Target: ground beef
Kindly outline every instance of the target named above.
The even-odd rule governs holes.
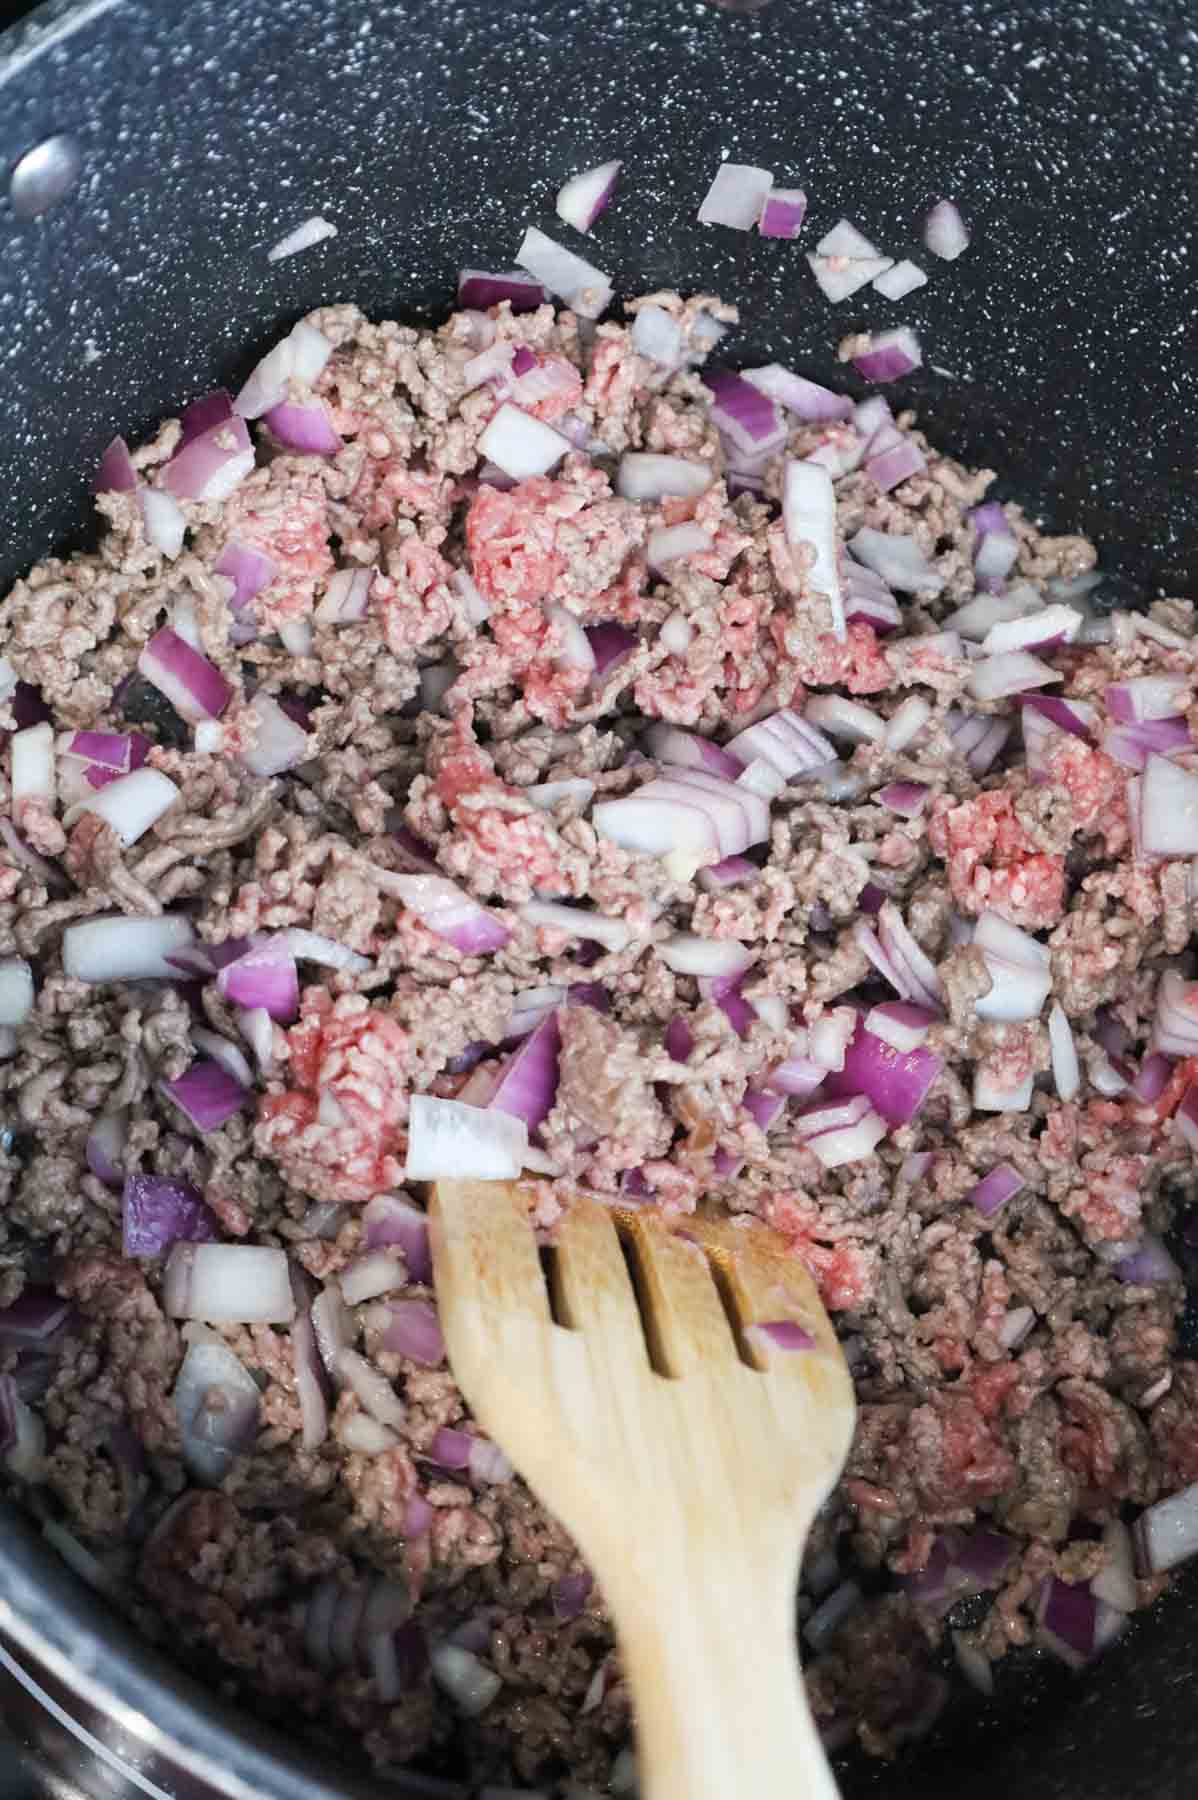
[[[1044,1578],[1087,1581],[1104,1565],[1100,1527],[1198,1479],[1198,1366],[1179,1349],[1183,1283],[1161,1248],[1194,1200],[1193,1154],[1174,1118],[1198,1067],[1183,1058],[1149,1081],[1157,990],[1166,969],[1190,979],[1196,885],[1188,862],[1135,853],[1127,770],[1101,746],[1108,686],[1149,674],[1185,677],[1177,711],[1197,718],[1193,608],[1158,602],[1151,636],[1125,614],[1042,657],[1100,720],[1090,737],[1058,732],[1030,770],[1017,729],[984,767],[966,738],[974,661],[940,634],[974,593],[975,507],[994,477],[950,462],[900,414],[927,471],[884,494],[862,466],[836,481],[838,525],[908,538],[932,570],[889,638],[859,617],[838,637],[810,544],[789,542],[779,514],[783,453],[748,471],[713,426],[699,365],[734,308],[667,293],[642,298],[678,320],[688,364],[671,373],[637,355],[626,323],[584,329],[569,311],[460,313],[435,332],[369,321],[351,305],[312,314],[332,351],[312,393],[342,444],[330,457],[296,455],[274,442],[223,503],[183,502],[187,547],[172,561],[149,541],[136,495],[102,494],[99,549],[37,567],[0,608],[0,723],[8,733],[47,712],[58,735],[59,796],[12,800],[10,754],[0,768],[0,955],[30,962],[33,1006],[0,1034],[0,1309],[22,1298],[68,1310],[45,1343],[0,1348],[22,1435],[3,1478],[32,1513],[82,1541],[117,1605],[201,1676],[326,1748],[476,1785],[605,1788],[633,1727],[610,1618],[574,1546],[481,1433],[427,1329],[437,1303],[417,1246],[378,1242],[399,1202],[408,1233],[424,1196],[403,1183],[411,1096],[484,1104],[531,1026],[557,1029],[556,1084],[534,1139],[544,1231],[579,1187],[630,1206],[748,1215],[773,1228],[813,1274],[842,1334],[860,1399],[845,1478],[817,1519],[802,1573],[809,1690],[825,1741],[889,1755],[936,1717],[946,1686],[933,1664],[946,1621],[919,1581],[972,1530],[1007,1533],[1009,1565],[969,1616],[969,1646],[995,1661],[1031,1641]],[[594,803],[633,793],[687,746],[644,736],[650,721],[725,741],[759,721],[831,696],[856,701],[835,765],[802,770],[769,799],[769,834],[733,867],[687,869],[616,843],[594,824]],[[298,1305],[364,1360],[336,1363],[326,1426],[313,1425],[302,1325],[180,1323],[167,1314],[163,1256],[125,1255],[125,1182],[185,1187],[193,1232],[288,1253]],[[894,994],[935,1004],[923,1048],[939,1065],[916,1114],[891,1120],[873,1151],[829,1166],[795,1124],[804,1104],[844,1093],[827,1030],[853,1030]],[[132,728],[178,797],[135,844],[90,811],[71,735]],[[575,445],[549,472],[513,484],[479,458],[498,390],[466,386],[469,359],[496,341],[523,352],[510,396]],[[183,1358],[198,1344],[249,1372],[260,1402],[222,1473],[202,1472],[174,1399]],[[183,911],[196,934],[178,978],[85,983],[64,970],[64,931],[105,915],[140,933]],[[220,718],[192,728],[135,668],[144,645],[168,621],[210,660],[231,689]],[[1048,955],[1052,997],[1035,1017],[989,1017],[1002,984],[978,921],[1031,934]],[[214,1049],[253,1086],[230,1118],[202,1133],[166,1089]],[[1041,589],[1091,569],[1095,550],[1007,508],[1022,580]],[[616,476],[627,449],[707,463],[703,493],[633,502]],[[451,1639],[499,1683],[480,1716],[465,1721],[429,1672],[428,1649]],[[219,970],[247,953],[295,970],[297,997],[258,1017]],[[487,914],[500,945],[478,954],[421,903],[413,868]],[[395,1607],[398,1698],[384,1699],[353,1626],[369,1602]],[[268,778],[251,772],[269,698],[304,729],[304,747]],[[218,564],[232,542],[269,559],[269,579],[239,613]],[[1052,1000],[1066,1013],[1082,1067],[1081,1091],[1058,1094],[1046,1021]],[[856,426],[793,423],[786,455],[855,450]],[[141,480],[156,485],[182,434],[174,419],[133,456]],[[653,534],[688,524],[707,545],[655,568]],[[992,1216],[970,1197],[999,1163],[1023,1184]],[[681,932],[734,976],[696,976],[663,946]],[[368,571],[358,616],[335,618],[335,571]],[[1015,1112],[984,1107],[977,1080],[1033,1093]],[[882,734],[902,705],[922,718],[900,751]],[[559,925],[523,916],[535,899],[573,907]],[[920,808],[893,809],[898,782],[926,788]],[[924,964],[883,947],[904,927]],[[1019,699],[977,709],[1015,720]]]

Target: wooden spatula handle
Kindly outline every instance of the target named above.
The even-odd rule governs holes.
[[[823,1800],[837,1800],[837,1791],[801,1685],[795,1643],[794,1585],[779,1581],[776,1556],[756,1558],[749,1544],[700,1557],[669,1556],[638,1568],[636,1581],[616,1573],[616,1591],[609,1590],[636,1708],[636,1732],[642,1794],[646,1800]]]

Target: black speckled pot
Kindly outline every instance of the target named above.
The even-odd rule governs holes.
[[[526,222],[556,231],[552,197],[564,175],[619,153],[626,176],[591,251],[625,295],[664,285],[717,291],[743,308],[732,360],[780,359],[819,379],[841,380],[834,345],[847,331],[909,321],[922,336],[930,367],[899,389],[943,447],[1000,472],[1001,488],[1058,528],[1094,535],[1109,566],[1140,596],[1198,591],[1198,497],[1194,477],[1198,39],[1189,1],[781,0],[747,15],[686,0],[540,0],[508,8],[487,0],[87,0],[45,7],[0,41],[0,206],[0,591],[46,549],[82,540],[90,469],[114,430],[136,436],[184,400],[245,372],[280,325],[321,302],[353,297],[373,313],[428,321],[449,305],[458,265],[508,266]],[[993,1705],[960,1693],[934,1737],[891,1769],[847,1769],[845,1792],[1003,1800],[1182,1800],[1198,1779],[1193,1583],[1170,1597],[1086,1678],[1004,1668]],[[0,1639],[54,1677],[60,1698],[87,1679],[89,1707],[147,1770],[137,1730],[154,1720],[153,1781],[171,1794],[223,1792],[314,1800],[331,1792],[277,1740],[254,1736],[130,1644],[19,1529],[0,1535]],[[810,242],[845,213],[896,255],[917,250],[920,218],[936,195],[957,197],[976,228],[973,248],[898,307],[867,291],[834,310],[817,293],[798,247],[697,226],[694,211],[719,158],[764,164],[810,193]],[[80,182],[53,212],[23,223],[2,196],[17,158],[55,132],[74,133],[83,157]],[[337,240],[273,267],[265,248],[313,211],[339,224]]]

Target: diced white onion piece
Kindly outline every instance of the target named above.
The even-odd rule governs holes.
[[[156,918],[117,917],[97,918],[70,925],[63,932],[62,948],[64,973],[83,982],[106,982],[137,979],[179,979],[180,972],[169,959],[196,942],[193,923],[184,915],[166,914]]]
[[[501,1676],[486,1665],[473,1653],[458,1645],[443,1643],[429,1648],[429,1664],[434,1680],[449,1696],[459,1713],[466,1717],[475,1717],[484,1712],[496,1697],[503,1685]]]
[[[675,368],[682,361],[682,328],[680,322],[663,309],[655,306],[643,306],[638,310],[631,330],[631,340],[634,351],[665,368]]]
[[[838,563],[835,494],[831,477],[825,469],[796,459],[789,459],[784,468],[783,518],[786,539],[793,550],[804,544],[814,551],[814,563],[807,577],[812,587],[826,596],[829,605],[832,633],[839,638],[845,637],[844,605]]]
[[[1001,594],[980,594],[944,620],[944,627],[958,631],[961,636],[974,641],[982,641],[996,624],[1020,618],[1040,610],[1044,603],[1041,591],[1030,583],[1017,583]]]
[[[694,637],[694,627],[688,616],[679,609],[677,609],[664,620],[659,633],[660,641],[671,654],[681,656],[686,654]]]
[[[1008,621],[995,622],[984,639],[982,647],[987,656],[1009,651],[1074,642],[1083,622],[1083,615],[1075,609],[1062,605],[1053,605]]]
[[[572,448],[569,440],[550,426],[506,401],[498,410],[478,439],[479,453],[517,481],[545,474],[559,462]]]
[[[854,743],[882,741],[886,733],[886,722],[869,707],[839,695],[818,695],[810,699],[804,709],[804,718],[833,737],[839,737]]]
[[[1103,1543],[1107,1558],[1106,1565],[1097,1575],[1091,1578],[1091,1590],[1098,1599],[1124,1613],[1134,1612],[1139,1604],[1131,1533],[1121,1520],[1113,1517],[1103,1528]]]
[[[1081,1087],[1080,1067],[1072,1031],[1068,1018],[1059,1002],[1055,1002],[1049,1013],[1048,1025],[1054,1081],[1059,1098],[1065,1103],[1075,1098]]]
[[[128,847],[136,843],[152,825],[165,815],[179,797],[180,789],[158,769],[144,767],[111,782],[71,808],[63,821],[68,827],[86,812],[99,817],[114,831],[123,846]]]
[[[240,753],[238,759],[249,772],[260,777],[268,777],[289,770],[305,759],[309,748],[309,736],[272,696],[259,689],[249,703],[249,709],[258,719],[258,735],[254,744]]]
[[[904,259],[875,278],[872,285],[883,297],[896,301],[925,284],[928,278],[925,272],[909,259]]]
[[[56,803],[57,783],[53,728],[48,721],[15,731],[11,740],[11,797],[14,816],[18,817],[23,804],[33,801],[52,809]]]
[[[967,679],[967,691],[978,701],[990,701],[1061,681],[1062,674],[1028,652],[1012,651],[974,663]]]
[[[908,746],[931,717],[932,709],[930,704],[920,696],[910,695],[900,704],[885,727],[884,740],[888,749],[894,752],[899,752]]]
[[[944,584],[943,578],[932,568],[913,538],[908,535],[884,533],[864,526],[849,542],[848,547],[855,558],[878,574],[889,587],[900,591],[931,595],[939,594]]]
[[[13,958],[0,961],[0,1027],[13,1028],[22,1025],[32,1012],[34,1003],[34,984],[30,964],[22,959]]]
[[[534,227],[529,227],[516,254],[516,262],[560,298],[568,307],[582,318],[594,321],[605,309],[612,298],[612,284],[604,273]]]
[[[193,1319],[211,1323],[288,1323],[294,1318],[296,1305],[290,1279],[287,1255],[282,1249],[256,1245],[176,1243],[169,1254],[164,1278],[163,1305],[168,1317]]]
[[[857,1123],[842,1128],[825,1131],[808,1140],[806,1147],[815,1153],[825,1168],[831,1169],[863,1160],[868,1157],[886,1134],[887,1122],[871,1108]]]
[[[841,218],[819,241],[816,246],[817,252],[824,256],[859,260],[879,257],[880,250],[869,240],[846,218]]]
[[[236,1455],[250,1447],[256,1434],[262,1396],[256,1382],[231,1349],[222,1342],[211,1338],[191,1343],[183,1359],[172,1397],[180,1429],[184,1464],[202,1483],[217,1486],[230,1471]]]
[[[589,232],[596,219],[608,203],[622,166],[622,160],[613,160],[586,171],[570,179],[562,186],[557,195],[555,209],[562,220],[584,234]]]
[[[300,927],[288,927],[279,933],[275,941],[281,954],[288,953],[299,960],[311,961],[325,967],[357,973],[363,972],[370,967],[369,959],[335,940]]]
[[[565,931],[580,939],[598,943],[611,952],[618,952],[627,946],[633,934],[624,920],[555,902],[531,901],[519,907],[520,915],[532,925]]]
[[[659,528],[650,533],[646,548],[648,564],[655,570],[662,570],[671,562],[710,550],[714,541],[709,531],[693,522],[685,522],[675,526]]]
[[[757,224],[773,184],[773,176],[769,171],[749,165],[742,165],[726,162],[721,164],[698,210],[699,223],[720,225],[742,231],[749,231]]]
[[[630,452],[621,457],[617,472],[617,492],[625,499],[655,501],[666,497],[693,498],[702,494],[712,485],[713,471],[709,463],[670,455],[642,452]]]
[[[488,1109],[414,1093],[409,1103],[409,1140],[405,1174],[408,1180],[427,1180],[447,1178],[516,1179],[520,1174],[528,1141],[526,1121],[496,1109]]]
[[[1140,1566],[1147,1575],[1164,1573],[1198,1554],[1198,1482],[1155,1503],[1144,1511],[1134,1525],[1133,1532]]]
[[[267,254],[267,260],[273,263],[296,254],[338,234],[338,228],[322,217],[318,215],[311,217],[295,228],[274,244]]]
[[[239,1047],[218,1033],[196,1026],[190,1035],[197,1050],[201,1050],[243,1086],[249,1088],[255,1085],[253,1073],[248,1062]]]
[[[345,1448],[366,1455],[380,1455],[400,1442],[398,1434],[365,1412],[354,1414],[339,1427],[341,1440]]]
[[[975,1070],[973,1105],[978,1110],[997,1112],[1024,1112],[1030,1107],[1033,1087],[1033,1076],[1029,1076],[1014,1088],[999,1087],[994,1077],[982,1068]]]
[[[680,933],[655,945],[656,954],[675,973],[706,977],[725,977],[738,975],[748,968],[753,960],[751,952],[737,940],[705,938],[691,933]]]
[[[146,534],[149,541],[172,561],[182,549],[186,525],[184,513],[176,500],[169,494],[159,489],[147,486],[141,490],[141,506]]]
[[[1141,848],[1146,855],[1198,856],[1198,776],[1157,754],[1149,754],[1140,784],[1139,818]]]
[[[341,1384],[352,1391],[365,1410],[381,1424],[396,1430],[402,1429],[405,1419],[405,1409],[390,1382],[361,1355],[349,1347],[343,1347],[337,1357],[335,1374]]]
[[[893,259],[884,257],[848,258],[808,253],[807,261],[823,294],[833,304],[838,304],[881,275],[892,266]]]
[[[627,849],[663,858],[676,879],[689,880],[701,865],[719,860],[724,854],[711,816],[697,802],[680,801],[668,784],[653,780],[633,794],[598,803],[592,808],[592,823],[598,832]]]
[[[339,1277],[343,1299],[348,1306],[354,1306],[404,1286],[408,1280],[398,1249],[382,1249],[358,1258],[344,1269]]]
[[[258,364],[234,401],[235,411],[245,418],[254,419],[271,410],[286,399],[288,381],[294,377],[309,387],[315,382],[333,352],[333,345],[322,333],[304,321],[300,321]]]
[[[970,236],[959,210],[953,202],[941,199],[931,210],[925,219],[924,242],[930,251],[943,260],[955,260],[970,244]]]

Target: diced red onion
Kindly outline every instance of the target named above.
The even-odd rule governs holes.
[[[363,972],[370,967],[369,959],[325,935],[297,927],[288,927],[281,931],[273,941],[281,953],[293,956],[300,961],[311,961],[325,967],[357,973]]]
[[[1170,1080],[1173,1064],[1169,1057],[1157,1052],[1146,1055],[1130,1088],[1136,1100],[1149,1105],[1159,1099]]]
[[[357,567],[337,570],[328,578],[323,595],[315,610],[314,619],[317,624],[340,625],[359,622],[367,616],[372,585],[377,571],[373,568]]]
[[[408,1180],[467,1179],[512,1180],[520,1175],[528,1142],[527,1127],[523,1119],[500,1107],[484,1109],[455,1101],[414,1094],[409,1102],[409,1134],[406,1174]]]
[[[983,953],[992,981],[991,991],[975,1000],[975,1009],[980,1017],[1015,1022],[1037,1017],[1050,991],[1052,978],[1049,954],[1044,946],[991,910],[985,910],[978,919],[973,942]]]
[[[273,406],[262,415],[262,422],[282,446],[300,453],[327,456],[336,455],[343,447],[342,440],[336,431],[322,402],[315,399],[309,402],[285,400]]]
[[[132,1173],[125,1178],[122,1192],[123,1254],[131,1258],[157,1257],[166,1253],[177,1242],[196,1243],[216,1241],[218,1234],[217,1223],[198,1190],[188,1182],[169,1177]]]
[[[93,493],[98,494],[106,492],[134,492],[139,484],[139,479],[124,438],[117,435],[110,443],[102,454],[93,485]]]
[[[774,189],[768,193],[758,223],[758,229],[761,236],[791,240],[798,236],[806,213],[807,195],[800,189]]]
[[[966,1204],[970,1204],[986,1219],[993,1218],[1003,1205],[1021,1191],[1026,1184],[1024,1178],[1009,1164],[1003,1162],[990,1171],[966,1196]]]
[[[1183,1278],[1180,1270],[1160,1238],[1151,1233],[1145,1233],[1132,1253],[1112,1264],[1112,1271],[1119,1280],[1136,1285],[1155,1285],[1165,1283],[1181,1282]]]
[[[747,766],[761,760],[774,770],[783,783],[836,761],[836,747],[811,723],[788,707],[759,720],[730,740],[725,749],[725,755]]]
[[[694,638],[695,628],[691,621],[681,609],[676,609],[663,621],[659,634],[659,641],[672,655],[685,656]]]
[[[163,469],[161,476],[162,488],[177,500],[216,503],[226,500],[254,468],[254,452],[244,418],[233,413],[227,393],[210,398],[222,400],[227,409],[226,414],[194,435],[185,435],[179,449]]]
[[[1026,1306],[1008,1310],[998,1332],[998,1340],[1006,1350],[1013,1350],[1025,1341],[1035,1325],[1036,1315],[1031,1307]]]
[[[809,1147],[825,1167],[831,1169],[867,1159],[885,1135],[887,1128],[885,1120],[872,1109],[856,1123],[838,1130],[825,1131],[810,1141]]]
[[[944,584],[943,579],[928,562],[912,537],[901,534],[889,534],[863,526],[850,541],[848,547],[854,557],[881,577],[888,586],[899,591],[930,595],[939,594]]]
[[[844,600],[839,571],[835,494],[831,479],[826,470],[791,458],[785,465],[783,492],[783,523],[788,544],[796,552],[801,544],[814,551],[814,562],[806,578],[812,587],[826,596],[830,610],[832,635],[842,639],[845,634]]]
[[[141,733],[123,734],[80,730],[73,735],[64,754],[121,774],[127,773],[143,765],[149,746],[148,741]]]
[[[348,1264],[340,1276],[341,1294],[347,1306],[355,1306],[385,1294],[403,1285],[405,1273],[398,1256],[393,1249],[372,1251]]]
[[[219,717],[229,703],[233,690],[218,669],[204,656],[196,651],[168,627],[162,627],[144,647],[138,659],[138,671],[160,691],[182,717],[190,722]]]
[[[258,364],[234,401],[235,410],[244,418],[251,419],[267,414],[285,401],[289,382],[295,378],[309,387],[315,382],[333,352],[333,344],[313,327],[301,320]]]
[[[1069,1584],[1052,1575],[1044,1582],[1037,1610],[1042,1644],[1074,1669],[1083,1667],[1094,1654],[1097,1602],[1088,1584]]]
[[[32,801],[52,809],[56,806],[57,788],[53,728],[47,721],[16,731],[10,740],[10,788],[13,814],[19,818],[22,807]]]
[[[226,1343],[212,1339],[191,1343],[183,1360],[172,1396],[180,1430],[184,1463],[195,1477],[210,1486],[218,1486],[231,1469],[236,1456],[251,1447],[257,1432],[262,1397],[256,1382]]]
[[[107,1186],[114,1188],[121,1187],[123,1180],[122,1165],[128,1132],[128,1109],[120,1108],[103,1114],[89,1133],[85,1147],[85,1159],[92,1174]]]
[[[479,308],[485,311],[506,301],[514,315],[535,310],[548,301],[548,291],[540,281],[521,270],[496,273],[464,268],[459,274],[457,295],[459,307],[467,309]]]
[[[741,777],[733,784],[704,770],[680,766],[663,772],[663,787],[669,787],[674,796],[690,802],[695,791],[715,822],[722,855],[738,854],[750,844],[767,841],[769,831],[769,797],[761,794]]]
[[[865,465],[867,474],[883,492],[890,492],[894,487],[926,471],[927,463],[923,451],[911,440],[905,438],[902,442],[868,458]]]
[[[1176,969],[1168,969],[1163,972],[1158,982],[1152,1041],[1155,1050],[1169,1056],[1184,1057],[1198,1055],[1198,983],[1187,983]],[[1111,1054],[1121,1054],[1121,1049],[1114,1049]]]
[[[717,171],[698,210],[698,219],[701,224],[722,226],[747,232],[758,224],[772,188],[773,178],[769,171],[754,166],[723,162]]]
[[[319,215],[313,215],[286,234],[267,251],[267,261],[273,263],[299,253],[327,239],[338,235],[338,228]]]
[[[1073,609],[1059,605],[1044,608],[1037,612],[1025,614],[1016,619],[995,624],[987,634],[982,647],[987,656],[1028,649],[1051,648],[1073,642],[1082,623],[1082,615]]]
[[[757,386],[731,370],[704,371],[703,383],[713,396],[710,412],[719,429],[741,452],[751,456],[761,456],[778,449],[786,442],[787,429],[772,400]]]
[[[897,971],[904,977],[911,991],[900,996],[937,1009],[943,998],[943,987],[936,969],[912,935],[896,905],[888,900],[878,912],[878,933],[883,952]]]
[[[1102,734],[1101,745],[1104,752],[1123,767],[1144,770],[1149,754],[1166,755],[1191,747],[1192,741],[1186,717],[1180,716],[1174,719],[1163,719],[1132,726],[1111,726]]]
[[[864,1020],[859,1020],[845,1054],[843,1070],[828,1075],[823,1091],[829,1096],[863,1096],[887,1125],[902,1126],[915,1116],[944,1068],[944,1060],[920,1045],[904,1052],[871,1031]]]
[[[490,954],[504,947],[511,940],[511,931],[448,878],[440,875],[398,875],[391,876],[389,885],[403,903],[429,930],[449,943],[463,955],[474,956]]]
[[[295,1020],[299,1009],[299,985],[295,959],[283,946],[280,938],[274,938],[252,948],[219,970],[217,980],[219,992],[233,1005],[250,1010],[261,1008],[273,1019],[285,1024]]]
[[[161,1090],[185,1115],[201,1133],[207,1133],[217,1129],[245,1105],[247,1097],[247,1088],[216,1061],[202,1060],[195,1063],[180,1077],[173,1081],[161,1083]]]
[[[1185,709],[1189,699],[1190,681],[1185,674],[1166,674],[1136,678],[1106,687],[1104,698],[1109,715],[1121,724],[1134,725],[1150,721],[1172,718]]]
[[[993,501],[974,508],[969,516],[974,527],[976,538],[974,564],[975,576],[982,583],[1002,583],[1018,557],[1019,545],[1002,506]],[[994,649],[1023,646],[1023,640],[1014,645],[994,645]]]
[[[32,1012],[34,1005],[34,982],[31,967],[23,958],[0,959],[0,1027],[11,1029],[24,1024]]]
[[[755,881],[760,872],[757,866],[742,856],[733,856],[699,870],[696,878],[700,886],[710,892],[719,892],[747,881]]]
[[[611,301],[613,285],[603,272],[551,239],[535,227],[529,227],[516,254],[516,261],[562,301],[582,319],[596,320]]]
[[[430,1647],[429,1662],[434,1681],[446,1692],[457,1711],[465,1717],[472,1718],[484,1713],[498,1694],[503,1684],[501,1676],[481,1662],[475,1654],[454,1644],[444,1643]]]
[[[743,972],[733,976],[700,976],[697,981],[701,997],[719,1006],[741,1039],[747,1036],[757,1015],[755,1010],[739,991],[745,977]]]
[[[238,759],[251,774],[267,778],[294,768],[310,754],[309,736],[280,705],[276,698],[259,689],[250,701],[248,710],[256,717],[258,724],[257,736],[253,744],[239,752]]]
[[[911,781],[898,781],[887,785],[876,793],[877,802],[906,820],[918,817],[925,808],[931,791],[925,784]]]
[[[865,1017],[864,1029],[902,1054],[912,1051],[923,1045],[926,1040],[930,1026],[936,1015],[927,1008],[900,1001],[884,1003],[872,1009]]]
[[[740,853],[769,836],[768,808],[757,796],[695,770],[679,769],[673,780],[652,780],[634,794],[599,803],[592,810],[592,823],[599,832],[626,848],[665,858],[669,872],[679,879],[690,879],[698,867]],[[721,836],[721,827],[736,836]],[[735,815],[730,809],[732,801],[738,806]],[[747,803],[757,801],[760,812]]]
[[[581,233],[588,233],[598,217],[609,202],[623,165],[621,160],[613,160],[586,171],[568,180],[557,193],[555,208],[558,216]]]
[[[1000,594],[982,593],[955,611],[945,621],[946,626],[957,631],[964,637],[974,641],[982,641],[995,624],[1023,617],[1042,608],[1043,602],[1041,592],[1030,584],[1021,583]]]
[[[930,210],[924,222],[924,241],[930,252],[944,260],[951,261],[960,256],[970,243],[970,234],[955,203],[949,200],[940,200]]]
[[[401,1528],[401,1536],[408,1540],[427,1536],[436,1516],[436,1510],[420,1494],[414,1494],[409,1498]]]
[[[881,256],[848,257],[838,254],[830,255],[817,252],[807,254],[807,261],[822,293],[833,304],[838,304],[887,271],[892,265],[893,259]]]
[[[992,701],[1062,680],[1061,673],[1025,651],[1011,651],[974,663],[967,680],[968,691],[978,701]]]
[[[631,929],[625,921],[578,907],[554,902],[532,901],[519,908],[521,917],[533,925],[568,932],[575,937],[600,944],[611,953],[624,949],[631,939]]]
[[[505,1064],[486,1106],[520,1122],[529,1131],[540,1125],[553,1108],[558,1082],[558,1064],[561,1042],[556,1010],[541,1019]]]
[[[189,919],[180,914],[165,914],[156,918],[112,917],[90,919],[67,927],[62,936],[64,973],[83,982],[110,982],[141,979],[170,979],[177,974],[170,961],[171,956],[194,942],[194,929]]]
[[[820,254],[833,257],[855,259],[867,259],[879,255],[878,248],[869,240],[846,218],[842,217],[819,241],[816,247]]]
[[[446,1350],[436,1308],[426,1300],[395,1300],[388,1304],[389,1321],[383,1335],[383,1344],[386,1349],[428,1367],[437,1367],[445,1360]]]
[[[808,422],[828,422],[848,419],[852,414],[852,403],[848,396],[837,394],[777,364],[741,371],[742,378],[758,388],[772,400]]]
[[[56,1335],[73,1319],[74,1310],[70,1302],[49,1291],[30,1287],[23,1290],[16,1300],[0,1310],[0,1345],[15,1349],[49,1350]]]
[[[1088,742],[1093,743],[1097,716],[1096,709],[1087,702],[1042,694],[1029,694],[1022,702],[1023,711],[1037,714],[1059,730]]]
[[[677,319],[660,307],[643,306],[638,309],[632,328],[631,339],[633,350],[664,368],[674,368],[681,362],[683,352],[682,327]]]
[[[907,326],[872,335],[869,348],[852,356],[853,365],[865,380],[880,382],[886,382],[903,377],[922,365],[923,357],[918,338]]]
[[[861,1588],[854,1581],[846,1581],[832,1591],[821,1603],[802,1626],[803,1635],[814,1653],[818,1653],[844,1621],[862,1602]]]
[[[667,1053],[674,1062],[685,1063],[691,1055],[694,1045],[693,1035],[688,1022],[683,1015],[677,1014],[671,1020],[666,1030],[664,1040]]]

